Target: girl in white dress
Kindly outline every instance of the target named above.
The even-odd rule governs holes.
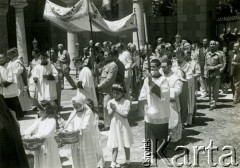
[[[67,127],[67,131],[71,132],[74,131],[80,131],[80,138],[78,143],[73,144],[71,149],[72,155],[73,164],[73,168],[93,168],[102,167],[99,164],[101,160],[102,150],[99,145],[98,136],[94,123],[95,122],[95,118],[94,114],[87,104],[86,103],[86,98],[84,95],[80,94],[72,99],[72,103],[74,108],[74,110],[71,114],[67,122],[68,126]]]
[[[34,152],[34,168],[60,168],[62,167],[61,163],[57,144],[54,138],[56,127],[56,121],[54,117],[55,116],[57,112],[57,108],[56,104],[52,101],[50,101],[42,100],[38,106],[40,110],[39,115],[41,116],[33,123],[35,124],[31,125],[24,133],[26,139],[27,137],[32,138],[44,138],[45,140],[43,144],[39,149]]]
[[[116,162],[116,161],[118,153],[118,148],[120,147],[124,147],[126,158],[126,162],[125,164],[126,166],[130,164],[130,148],[133,143],[133,138],[129,124],[127,118],[128,114],[130,110],[130,101],[124,98],[124,87],[119,84],[114,84],[112,87],[112,91],[114,99],[110,100],[107,105],[108,113],[110,115],[111,119],[110,130],[107,145],[108,147],[112,148],[112,161],[111,166],[112,168],[119,167],[121,166]]]

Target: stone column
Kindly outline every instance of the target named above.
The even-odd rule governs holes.
[[[24,7],[27,6],[27,1],[25,0],[12,0],[10,5],[14,7],[15,8],[16,22],[16,31],[17,41],[17,45],[19,56],[22,56],[25,65],[28,65],[27,45],[26,44],[25,26],[24,17]]]
[[[1,1],[0,4],[0,25],[1,29],[0,34],[1,39],[0,42],[0,48],[2,49],[6,49],[7,51],[8,47],[8,39],[7,24],[7,18],[8,6],[8,2],[7,0],[5,1]]]
[[[68,50],[70,57],[71,60],[70,65],[71,70],[70,74],[75,74],[76,70],[76,68],[73,63],[72,59],[77,56],[77,53],[76,44],[78,41],[77,34],[72,34],[74,33],[67,32],[67,44]]]
[[[138,33],[139,41],[139,45],[144,45],[145,41],[144,43],[144,28],[143,11],[143,4],[142,0],[134,0],[132,1],[133,3],[133,12],[135,11],[137,21]],[[138,50],[138,45],[137,32],[133,32],[133,42],[137,47]]]

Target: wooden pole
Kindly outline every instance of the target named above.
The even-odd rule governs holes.
[[[52,43],[51,32],[51,25],[49,21],[50,20],[47,20],[48,26],[48,38],[49,40],[48,47],[47,51],[48,50],[52,47]]]
[[[92,56],[91,61],[92,59],[92,65],[94,69],[95,64],[94,66],[95,62],[95,58],[96,60],[95,55],[95,51],[94,46],[95,46],[93,38],[92,22],[92,19],[90,11],[91,0],[88,0],[88,4],[87,2],[88,6],[88,10],[89,20],[90,25],[91,39],[93,43],[93,45],[91,49],[92,50],[91,53],[92,51]]]
[[[147,51],[147,54],[148,68],[149,73],[151,71],[150,64],[150,57],[149,52],[149,48],[148,44],[149,46],[148,37],[147,24],[146,20],[146,16],[145,9],[143,13],[144,17],[144,28],[145,34],[144,32],[145,38],[145,42],[147,49],[146,47]]]
[[[137,31],[136,32],[137,36],[138,50],[139,58],[140,70],[141,78],[142,76],[142,62],[140,56],[140,44],[139,39],[138,26],[137,17],[136,16],[135,9],[134,7],[135,21],[135,22],[137,26]]]
[[[90,1],[92,0],[88,0],[88,9],[89,21],[90,25],[91,37],[92,42],[93,40],[93,36],[92,23],[92,19],[90,11],[90,7],[91,3]],[[94,43],[93,42],[93,44],[94,44]]]
[[[148,43],[148,33],[147,26],[146,17],[146,13],[144,9],[143,13],[144,19],[144,24],[145,38],[145,42]]]

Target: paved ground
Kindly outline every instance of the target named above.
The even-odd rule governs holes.
[[[218,147],[218,151],[213,151],[213,162],[219,163],[217,167],[221,167],[219,161],[222,155],[230,153],[230,150],[223,151],[223,146],[231,146],[235,149],[236,161],[240,162],[240,148],[239,144],[240,140],[240,108],[232,106],[232,97],[230,93],[228,94],[220,94],[220,97],[217,109],[209,112],[208,105],[208,100],[198,98],[198,106],[196,122],[192,127],[186,128],[183,131],[183,136],[182,140],[176,143],[170,143],[167,147],[167,154],[166,158],[171,161],[171,159],[175,157],[183,151],[175,151],[176,146],[185,146],[189,151],[189,162],[194,163],[194,148],[196,153],[197,147],[201,146],[208,147],[212,139],[213,145]],[[131,168],[136,168],[143,167],[142,164],[144,152],[143,146],[144,134],[144,121],[140,118],[136,118],[138,112],[137,107],[138,102],[133,102],[129,120],[134,137],[135,142],[131,149]],[[62,93],[62,101],[63,111],[60,113],[65,120],[73,109],[71,106],[71,99],[77,92],[70,89],[69,85],[66,86]],[[111,159],[111,150],[106,147],[108,132],[101,132],[101,136],[103,148],[104,158],[106,162],[106,167],[109,167]],[[64,168],[71,168],[71,158],[69,145],[60,149],[61,160]],[[21,131],[25,130],[34,120],[37,117],[36,112],[30,112],[24,119],[20,121]],[[199,167],[204,168],[210,167],[208,163],[208,152],[199,152]],[[118,162],[123,163],[125,158],[123,149],[121,149],[118,158]],[[163,163],[162,160],[158,160],[159,167],[164,168],[168,166]],[[181,157],[177,163],[183,162],[183,157]],[[231,162],[230,161],[229,157],[225,161],[225,163]],[[234,167],[233,165],[228,167]]]

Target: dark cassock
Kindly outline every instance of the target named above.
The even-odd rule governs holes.
[[[26,155],[23,146],[21,138],[20,129],[17,124],[11,113],[5,103],[2,95],[0,95],[0,168],[29,168],[29,167]]]

